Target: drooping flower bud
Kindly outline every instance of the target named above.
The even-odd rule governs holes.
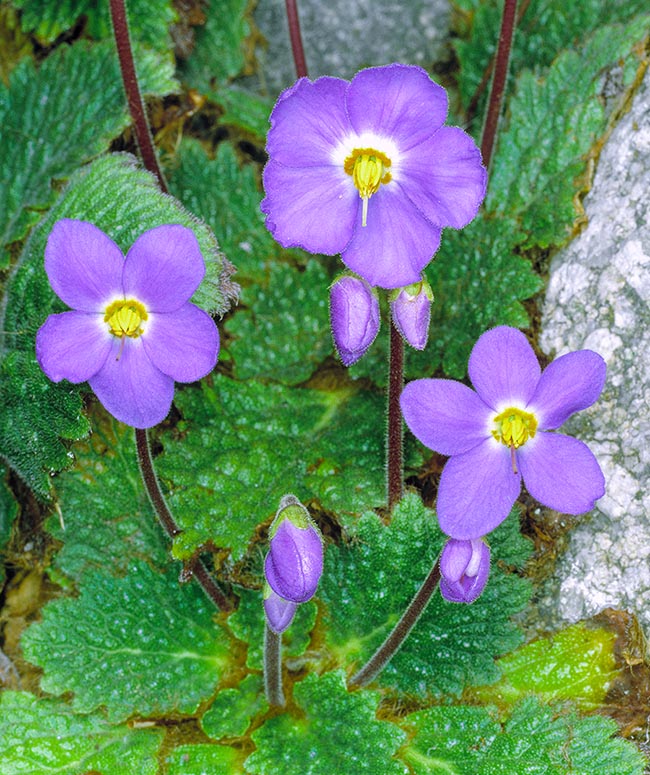
[[[442,596],[450,602],[471,603],[475,601],[483,591],[487,582],[490,566],[490,550],[487,544],[480,539],[463,540],[449,539],[443,550],[440,559],[440,570],[441,574],[440,589]]]
[[[264,588],[264,599],[263,601],[267,624],[275,632],[279,634],[288,628],[294,617],[297,607],[296,603],[285,599],[276,594],[267,582]]]
[[[282,498],[278,512],[269,532],[270,546],[265,562],[264,570],[267,582],[276,594],[288,601],[298,603],[307,601],[315,594],[323,568],[323,545],[320,533],[305,507],[292,495],[287,495]]]
[[[429,283],[423,278],[421,282],[410,285],[392,292],[389,297],[392,319],[397,329],[406,342],[416,349],[423,350],[427,343],[433,297],[433,293]]]
[[[371,287],[365,280],[350,275],[346,275],[334,281],[330,293],[330,311],[331,327],[335,346],[344,365],[349,366],[363,356],[374,340],[379,330],[380,316],[378,301]]]

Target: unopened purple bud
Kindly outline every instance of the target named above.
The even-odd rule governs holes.
[[[416,349],[423,350],[427,344],[431,312],[431,306],[433,299],[433,294],[427,281],[423,279],[421,282],[402,288],[394,292],[389,296],[392,319],[397,329],[406,342]]]
[[[264,591],[264,608],[267,622],[269,627],[275,632],[279,634],[288,628],[294,617],[298,605],[294,602],[286,600],[275,593],[267,582]]]
[[[380,324],[380,315],[378,301],[371,287],[365,280],[350,275],[346,275],[335,281],[330,290],[330,314],[333,339],[341,360],[345,366],[350,366],[365,354],[377,335]]]
[[[490,549],[481,538],[469,540],[449,539],[443,550],[440,559],[440,570],[441,574],[440,589],[442,596],[450,602],[465,603],[473,603],[483,591],[486,585],[489,574],[490,564]]]
[[[269,532],[270,543],[264,569],[267,582],[278,596],[296,603],[308,601],[314,594],[318,585],[323,568],[323,546],[320,532],[311,518],[306,508],[291,494],[282,498],[278,512]]]

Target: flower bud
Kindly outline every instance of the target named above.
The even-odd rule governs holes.
[[[323,568],[323,545],[320,533],[305,507],[292,495],[287,495],[282,498],[278,512],[269,532],[270,544],[264,567],[267,582],[276,594],[288,601],[298,603],[307,601],[315,594]]]
[[[378,301],[371,287],[365,280],[349,275],[345,275],[334,282],[330,291],[330,311],[331,327],[335,346],[344,365],[349,366],[363,356],[374,340],[379,330],[380,316]]]
[[[471,603],[478,598],[485,588],[489,574],[490,562],[490,549],[481,538],[469,540],[449,539],[443,550],[440,559],[440,570],[441,574],[440,589],[442,595],[448,602]]]
[[[289,627],[294,617],[297,608],[297,604],[291,601],[286,600],[275,593],[267,582],[264,589],[264,601],[263,601],[267,624],[273,631],[279,634]]]
[[[433,295],[431,288],[427,281],[423,279],[422,281],[394,291],[389,297],[392,319],[398,331],[408,344],[419,350],[423,350],[427,343]]]

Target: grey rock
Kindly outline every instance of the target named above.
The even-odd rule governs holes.
[[[585,517],[569,536],[568,547],[547,590],[546,602],[564,621],[574,621],[594,614],[609,606],[626,609],[636,614],[647,630],[650,626],[650,158],[650,78],[647,74],[628,112],[617,125],[601,154],[592,189],[585,200],[588,228],[553,260],[544,308],[540,344],[548,354],[559,355],[570,350],[588,348],[599,352],[607,361],[608,375],[604,393],[595,406],[571,419],[564,428],[586,441],[598,459],[606,477],[607,491],[591,517]]]
[[[444,58],[451,10],[449,0],[408,0],[402,3],[391,0],[357,0],[353,3],[343,0],[332,0],[326,3],[319,0],[299,0],[298,9],[308,70],[311,78],[327,75],[350,78],[362,67],[382,65],[397,61],[425,66]],[[269,47],[258,50],[257,54],[270,91],[279,91],[296,81],[283,0],[260,0],[254,13],[254,19]]]

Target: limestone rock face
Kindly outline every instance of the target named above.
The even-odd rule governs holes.
[[[566,423],[569,431],[586,441],[601,463],[608,487],[593,516],[587,518],[570,534],[568,550],[558,565],[551,592],[561,618],[572,621],[595,614],[607,606],[625,608],[636,614],[647,629],[650,624],[650,404],[650,74],[646,75],[629,112],[621,119],[602,151],[592,189],[584,200],[588,224],[586,230],[553,259],[543,314],[540,346],[555,357],[569,350],[588,348],[599,352],[607,361],[608,375],[605,390],[597,405]]]

